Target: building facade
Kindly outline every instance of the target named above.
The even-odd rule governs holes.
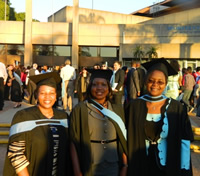
[[[110,67],[115,60],[121,60],[124,65],[129,65],[131,60],[138,59],[134,57],[134,49],[140,45],[145,54],[152,47],[156,48],[158,58],[175,59],[179,61],[182,67],[192,66],[194,68],[200,64],[200,9],[197,4],[184,9],[183,5],[187,2],[187,7],[189,6],[187,1],[169,0],[163,1],[165,4],[159,3],[160,7],[158,11],[153,12],[151,7],[139,11],[129,15],[88,9],[78,8],[78,0],[74,0],[74,7],[65,7],[60,10],[48,18],[48,22],[32,22],[32,0],[26,0],[26,20],[22,22],[10,21],[0,21],[0,60],[7,64],[15,61],[27,66],[35,62],[41,65],[50,65],[48,66],[61,65],[68,58],[72,60],[72,65],[77,68],[81,66],[89,66],[106,61]],[[148,60],[148,56],[143,55],[141,60]],[[197,0],[193,0],[189,2],[200,4]],[[167,2],[172,4],[167,7]]]

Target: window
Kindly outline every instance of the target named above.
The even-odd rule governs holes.
[[[33,53],[34,55],[49,56],[71,56],[71,47],[69,46],[59,46],[43,45],[34,45],[33,48]]]
[[[100,54],[101,57],[117,57],[117,48],[115,47],[101,47]]]

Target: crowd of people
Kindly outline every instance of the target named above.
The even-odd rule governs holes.
[[[14,108],[21,107],[22,98],[26,98],[32,107],[18,111],[12,121],[7,153],[4,168],[4,175],[35,176],[41,175],[52,176],[72,175],[79,176],[131,176],[135,175],[140,176],[154,175],[159,176],[192,176],[192,166],[190,152],[190,143],[194,140],[188,113],[199,107],[200,75],[200,68],[196,68],[196,72],[192,72],[190,67],[181,71],[178,62],[174,60],[169,63],[164,59],[158,59],[143,63],[132,61],[130,68],[121,65],[120,61],[115,61],[112,68],[108,67],[107,63],[96,64],[91,68],[82,67],[79,72],[71,66],[71,62],[67,59],[62,67],[49,68],[45,66],[41,67],[41,71],[36,63],[30,68],[16,67],[9,65],[6,72],[0,72],[0,86],[7,87],[0,98],[8,99],[16,102]],[[73,106],[73,98],[76,93],[79,103]]]

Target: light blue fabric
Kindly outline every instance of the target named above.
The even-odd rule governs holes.
[[[190,141],[188,140],[181,140],[181,169],[184,169],[189,170],[190,168]]]
[[[167,114],[167,110],[171,101],[170,97],[167,105],[166,108],[164,115],[163,121],[162,130],[160,134],[160,138],[157,141],[158,155],[160,160],[160,164],[163,166],[167,165],[166,164],[167,152],[167,139],[169,126],[168,123]],[[148,113],[146,117],[146,120],[151,121],[158,122],[161,118],[161,114],[150,114]],[[145,139],[146,148],[147,156],[148,154],[148,150],[150,145],[150,141],[146,140]]]
[[[168,98],[169,97],[167,97],[164,95],[154,97],[147,94],[145,95],[144,95],[140,97],[137,98],[139,99],[143,99],[144,101],[153,102],[159,102],[164,100]],[[150,100],[144,97],[148,97],[152,99]],[[155,99],[160,98],[162,99],[157,100]]]
[[[158,151],[158,155],[160,159],[160,163],[163,167],[164,166],[166,165],[167,151],[167,139],[166,138],[164,139],[160,138],[157,142],[158,143],[157,147],[159,152]]]
[[[13,73],[13,74],[17,82],[22,86],[23,84],[20,77],[19,76],[19,75],[14,72]]]
[[[161,114],[149,114],[148,112],[146,119],[148,121],[152,121],[156,122],[160,121],[161,117]]]
[[[24,132],[30,131],[37,127],[41,126],[50,125],[65,126],[63,127],[68,128],[68,120],[66,119],[44,119],[40,120],[33,120],[21,122],[11,126],[9,137],[15,134],[21,133]],[[39,124],[36,123],[40,122],[39,123]]]
[[[121,116],[120,118],[117,114],[110,110],[105,108],[101,105],[95,101],[93,100],[91,101],[93,101],[99,105],[102,109],[101,109],[97,107],[93,104],[91,102],[91,105],[100,111],[100,112],[116,122],[121,130],[123,135],[126,141],[127,139],[127,133],[125,125],[121,118]]]

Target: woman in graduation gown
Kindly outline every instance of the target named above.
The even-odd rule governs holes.
[[[192,176],[192,169],[190,155],[190,143],[193,139],[190,121],[188,117],[186,109],[180,102],[162,95],[166,85],[168,76],[177,74],[166,60],[162,59],[158,59],[153,61],[142,64],[147,70],[146,83],[145,81],[148,94],[141,97],[133,101],[128,105],[126,110],[127,128],[128,140],[127,138],[128,152],[128,176],[147,176],[151,175],[158,176]]]
[[[73,169],[76,176],[80,175],[89,176],[95,176],[99,175],[104,176],[111,176],[126,175],[127,165],[126,152],[126,131],[124,121],[124,112],[122,106],[113,104],[110,103],[110,97],[112,92],[109,81],[112,74],[112,70],[88,70],[92,74],[91,79],[89,84],[87,90],[86,100],[78,104],[73,110],[70,117],[70,128],[71,150]]]
[[[52,108],[56,100],[56,84],[61,79],[57,73],[46,73],[46,74],[30,77],[37,85],[36,94],[38,102],[37,106],[35,106],[22,110],[18,111],[14,116],[11,127],[9,140],[7,154],[4,167],[4,176],[12,176],[16,175],[21,176],[67,176],[67,175],[71,176],[70,169],[70,160],[68,134],[68,121],[66,113]]]

